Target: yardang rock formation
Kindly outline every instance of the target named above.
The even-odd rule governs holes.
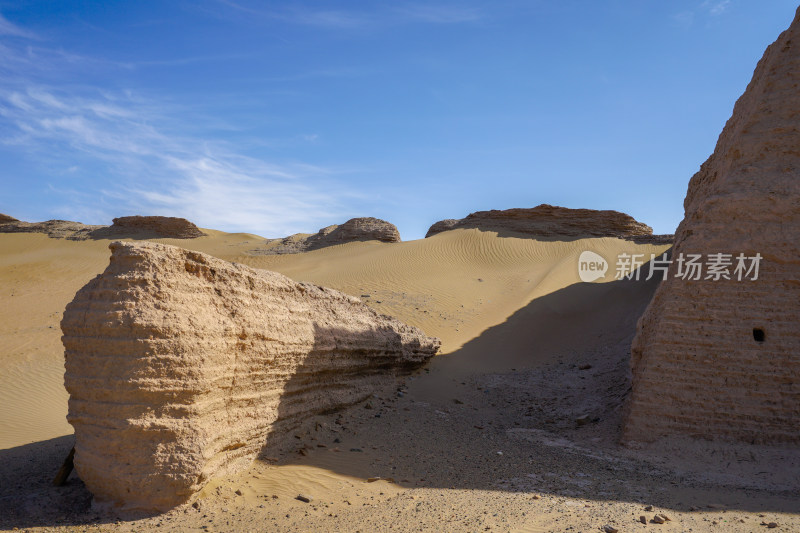
[[[183,218],[175,217],[153,216],[128,216],[115,218],[114,217],[112,226],[108,228],[110,233],[117,233],[122,234],[139,232],[162,237],[185,239],[197,238],[205,235],[195,224]]]
[[[668,279],[662,283],[640,322],[632,348],[632,391],[623,436],[626,441],[649,441],[668,434],[764,443],[800,441],[800,223],[800,9],[793,23],[766,51],[719,138],[714,152],[691,179],[684,205],[686,214],[676,233],[673,259],[682,254],[727,254],[763,257],[757,281],[714,279],[686,280],[676,278],[677,264],[673,260]]]
[[[133,216],[114,218],[112,226],[94,225],[89,225],[78,222],[59,220],[51,220],[33,223],[21,221],[6,215],[0,215],[0,233],[43,233],[52,238],[65,238],[69,240],[80,240],[110,238],[173,238],[186,239],[200,237],[206,235],[198,229],[196,225],[183,218],[156,216]]]
[[[546,238],[566,238],[611,237],[638,239],[649,242],[671,242],[671,236],[654,236],[651,228],[626,214],[611,210],[574,209],[542,204],[533,208],[481,211],[469,214],[465,219],[447,219],[434,223],[426,234],[427,238],[444,231],[475,228],[487,231],[494,231],[500,234],[523,235]]]
[[[68,419],[75,429],[75,468],[96,499],[135,509],[166,510],[185,501],[213,476],[249,466],[279,422],[284,429],[308,416],[352,404],[393,383],[395,374],[417,367],[438,352],[440,341],[394,319],[376,312],[354,297],[307,283],[297,283],[280,274],[222,261],[204,254],[161,244],[114,242],[109,267],[79,291],[67,307],[61,324],[66,361],[65,385],[70,395]]]
[[[267,255],[299,253],[351,242],[366,241],[378,241],[392,243],[401,241],[400,235],[395,225],[384,220],[371,217],[352,218],[341,225],[333,225],[320,229],[318,233],[310,235],[306,234],[297,234],[281,239],[274,239],[269,242],[279,241],[266,249],[256,251],[256,253]]]

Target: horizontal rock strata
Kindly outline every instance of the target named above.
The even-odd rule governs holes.
[[[42,222],[36,222],[32,223],[14,219],[0,224],[0,233],[41,233],[53,238],[62,238],[70,240],[85,240],[91,238],[94,231],[103,229],[106,226],[96,225],[89,225],[71,221],[61,220],[50,220]]]
[[[623,436],[625,441],[652,441],[668,434],[763,443],[800,442],[800,194],[800,11],[791,26],[767,49],[718,140],[715,151],[691,179],[684,205],[686,214],[677,231],[673,257],[683,254],[702,254],[706,264],[709,254],[729,254],[728,280],[709,278],[706,270],[699,280],[676,278],[678,265],[673,261],[669,279],[661,284],[640,322],[632,347],[632,392]],[[762,256],[756,281],[753,273],[739,281],[736,272],[738,254],[748,257]],[[744,266],[753,268],[751,259]]]
[[[361,401],[380,388],[393,384],[395,374],[417,367],[435,354],[441,342],[388,316],[378,314],[355,297],[307,283],[298,283],[280,274],[222,261],[204,254],[160,244],[114,242],[109,268],[79,291],[67,307],[61,324],[65,349],[65,385],[70,395],[68,419],[76,431],[75,466],[80,476],[98,500],[133,509],[164,510],[184,502],[213,476],[246,467],[258,454],[278,421],[283,429],[307,417]]]
[[[123,238],[175,238],[186,239],[200,237],[205,235],[196,225],[183,218],[155,216],[134,216],[115,218],[111,226],[97,225],[89,225],[78,222],[62,220],[50,220],[42,222],[24,222],[5,215],[0,215],[0,233],[43,233],[52,238],[64,238],[68,240],[104,239]]]
[[[475,228],[486,231],[494,231],[500,234],[523,235],[546,238],[616,237],[630,239],[639,239],[649,242],[671,242],[671,236],[654,236],[651,228],[626,214],[611,210],[571,209],[543,204],[533,208],[481,211],[469,214],[465,219],[446,219],[433,224],[426,234],[426,238],[442,232],[457,229],[470,229]]]
[[[110,232],[118,232],[121,234],[138,232],[149,233],[162,237],[171,238],[187,239],[200,237],[205,235],[195,224],[183,218],[158,216],[128,216],[124,217],[113,218],[113,225],[109,228]]]

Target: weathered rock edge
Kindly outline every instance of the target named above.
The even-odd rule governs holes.
[[[176,247],[154,243],[114,242],[108,269],[84,286],[67,307],[61,324],[65,354],[65,385],[70,395],[68,421],[75,428],[75,468],[97,500],[130,509],[162,511],[185,502],[213,476],[247,467],[262,449],[276,421],[284,428],[309,416],[353,404],[394,381],[395,374],[415,368],[436,354],[441,342],[389,316],[379,314],[353,296],[307,283],[298,283],[278,273],[251,268]]]
[[[42,222],[29,222],[21,221],[7,215],[0,214],[0,233],[42,233],[52,238],[60,238],[77,241],[92,239],[137,238],[166,238],[189,239],[206,236],[195,224],[183,218],[158,216],[133,216],[114,218],[112,226],[94,225],[89,225],[78,222],[62,220],[50,220]]]
[[[700,279],[696,281],[676,278],[676,261],[639,322],[632,348],[632,393],[623,430],[623,442],[656,440],[664,436],[676,435],[770,444],[800,441],[800,218],[800,12],[800,8],[792,24],[764,53],[744,94],[739,98],[712,154],[691,179],[684,204],[685,216],[677,230],[673,258],[686,254],[762,255],[757,281]]]
[[[292,254],[315,250],[331,246],[362,241],[377,241],[389,243],[401,242],[401,237],[396,226],[384,220],[372,217],[362,217],[351,219],[340,225],[331,225],[321,229],[315,234],[296,234],[280,239],[271,239],[267,241],[269,247],[252,251],[257,255],[269,255]]]

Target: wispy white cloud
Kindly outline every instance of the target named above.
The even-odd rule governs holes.
[[[727,12],[731,4],[731,0],[705,0],[701,3],[695,5],[696,7],[671,15],[676,24],[684,29],[688,29],[694,25],[697,20],[704,20],[708,21],[708,17],[717,17]]]
[[[217,0],[222,4],[234,10],[264,19],[270,19],[297,24],[313,26],[331,29],[351,29],[363,26],[370,22],[371,18],[363,14],[352,11],[321,9],[313,9],[300,6],[290,6],[278,9],[274,8],[252,7],[241,2],[235,2],[231,0]]]
[[[729,0],[706,0],[700,7],[704,9],[712,16],[717,16],[722,14],[727,11],[730,5],[731,1]]]
[[[335,10],[296,5],[279,8],[266,8],[258,4],[254,7],[240,0],[216,0],[222,5],[230,9],[264,20],[276,20],[300,25],[313,26],[327,29],[350,30],[361,28],[374,28],[402,22],[418,22],[438,24],[452,24],[474,22],[482,18],[482,12],[476,8],[453,3],[441,4],[434,2],[395,3],[383,9],[377,9],[368,13],[354,10]]]
[[[672,15],[673,21],[679,26],[684,29],[688,29],[693,25],[695,16],[693,11],[684,11]]]
[[[409,4],[402,6],[396,7],[397,12],[411,19],[432,23],[441,24],[451,24],[458,23],[473,22],[481,19],[482,14],[477,8],[454,5],[439,5],[431,3]]]
[[[21,37],[29,39],[38,39],[37,35],[34,33],[23,29],[13,24],[0,14],[0,36],[4,35],[11,36]]]
[[[76,64],[65,59],[69,55],[42,48],[32,51],[26,44],[0,46],[0,142],[6,149],[32,154],[31,163],[60,169],[44,188],[49,196],[62,199],[52,208],[61,215],[87,222],[102,223],[122,214],[159,214],[186,217],[207,228],[259,232],[272,237],[316,229],[339,220],[347,211],[347,204],[361,197],[342,185],[334,170],[302,162],[272,162],[244,152],[222,139],[197,136],[197,125],[184,123],[177,108],[132,92],[51,82],[60,73],[74,73],[76,69],[102,65],[89,58]],[[309,134],[303,140],[313,142],[317,136]]]

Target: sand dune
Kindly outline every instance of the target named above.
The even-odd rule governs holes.
[[[612,259],[618,252],[659,253],[667,246],[640,245],[613,238],[549,242],[523,238],[500,238],[495,233],[476,230],[456,230],[422,240],[399,243],[356,242],[301,254],[278,256],[252,256],[247,253],[263,243],[264,239],[253,234],[233,234],[203,229],[207,236],[194,239],[157,239],[153,240],[208,253],[224,259],[280,272],[300,281],[310,281],[361,297],[378,311],[395,316],[443,340],[443,354],[454,351],[492,326],[500,323],[533,299],[579,281],[576,268],[578,255],[588,248]],[[109,240],[69,241],[49,238],[41,234],[1,234],[0,239],[0,277],[5,305],[0,308],[0,340],[6,348],[0,361],[0,428],[0,449],[72,433],[65,420],[67,396],[63,388],[63,351],[58,324],[65,306],[77,290],[107,266]]]
[[[676,448],[659,449],[656,462],[644,452],[619,450],[620,406],[627,395],[629,348],[637,320],[656,288],[654,282],[611,282],[617,253],[661,253],[667,245],[645,245],[612,238],[543,241],[460,228],[422,240],[399,243],[358,242],[287,256],[251,255],[265,243],[261,236],[204,230],[206,237],[157,240],[342,290],[444,341],[443,354],[399,387],[396,396],[381,396],[337,414],[318,417],[296,431],[265,442],[265,457],[244,474],[213,480],[200,494],[198,508],[114,525],[122,531],[165,526],[189,530],[208,523],[221,530],[259,529],[268,524],[278,530],[390,531],[395,523],[423,529],[549,531],[557,525],[596,529],[607,523],[635,522],[648,503],[667,510],[674,520],[663,529],[702,531],[726,506],[729,531],[752,531],[765,516],[793,528],[797,524],[797,453],[754,447],[744,462],[739,451],[713,445],[695,447],[696,465],[687,465]],[[0,340],[6,348],[0,360],[0,486],[0,508],[7,510],[0,526],[30,527],[92,523],[87,490],[75,477],[62,490],[49,487],[50,478],[73,443],[67,423],[59,319],[76,290],[107,266],[109,240],[66,241],[35,234],[0,234],[0,299]],[[612,263],[605,283],[578,283],[577,258],[585,250],[595,251]],[[296,494],[309,494],[312,504],[296,501]],[[375,476],[394,480],[366,482]]]

